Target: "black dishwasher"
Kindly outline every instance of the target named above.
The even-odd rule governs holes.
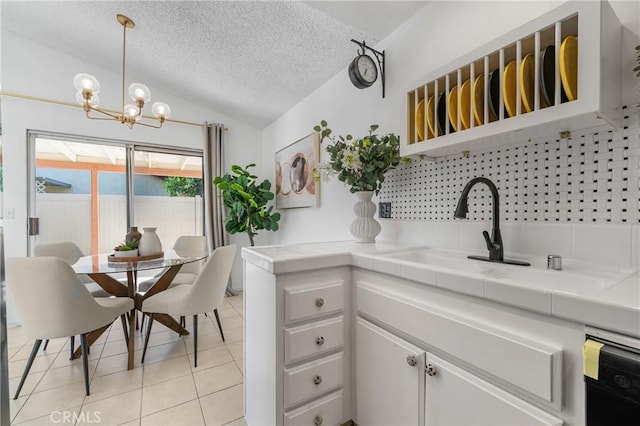
[[[598,380],[585,376],[586,388],[586,417],[588,426],[635,425],[640,424],[640,349],[627,346],[597,337],[587,336],[588,339],[602,343],[598,364]]]

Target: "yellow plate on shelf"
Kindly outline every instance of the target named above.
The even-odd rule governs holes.
[[[415,119],[418,136],[419,141],[425,141],[424,132],[425,127],[424,106],[424,99],[418,103],[416,111]],[[428,117],[427,118],[427,134],[429,139],[434,137],[433,128],[434,111],[433,110],[433,96],[430,96],[427,102]]]
[[[534,96],[536,88],[535,82],[536,78],[536,58],[533,53],[529,53],[524,57],[520,63],[520,96],[522,99],[523,112],[532,112],[535,108],[535,98]],[[538,84],[540,103],[540,108],[546,108],[548,105],[542,89],[542,84]],[[540,58],[542,63],[543,52],[540,52]],[[539,73],[542,75],[542,68]],[[539,81],[543,81],[541,77]]]
[[[424,141],[424,130],[425,126],[424,117],[424,99],[418,103],[416,110],[415,117],[415,125],[419,141]]]
[[[484,124],[484,89],[485,81],[484,74],[480,73],[476,78],[473,84],[473,109],[475,121],[476,125],[480,125]],[[497,119],[491,108],[489,108],[489,121],[493,121]]]
[[[474,99],[473,108],[474,116],[477,123],[484,124],[484,74],[480,73],[476,78],[473,84],[473,101]]]
[[[434,118],[435,114],[434,101],[434,96],[429,96],[427,103],[427,118],[428,134],[428,138],[433,138],[435,134],[434,132],[435,124]]]
[[[514,60],[505,66],[503,78],[503,98],[506,110],[509,116],[512,117],[516,115],[516,99],[517,101],[516,82],[517,76],[516,61]],[[523,107],[520,111],[524,111]]]
[[[534,94],[535,86],[534,82],[535,78],[535,58],[533,54],[528,54],[521,60],[520,75],[520,90],[522,101],[524,108],[523,112],[530,112],[534,110]]]
[[[462,129],[466,129],[470,128],[471,114],[471,101],[470,97],[471,93],[471,87],[472,85],[470,79],[468,79],[461,85],[460,92],[460,106],[459,110],[461,122]],[[474,119],[474,126],[478,126],[478,121]]]
[[[535,90],[535,54],[528,54],[521,60],[520,77],[520,89],[522,102],[523,108],[524,106],[523,112],[530,112],[534,110],[535,104],[534,92]],[[541,83],[539,86],[539,94],[540,108],[544,108],[548,106],[542,91]],[[543,57],[541,53],[540,58]]]
[[[457,85],[450,90],[448,97],[448,114],[450,122],[454,130],[458,131],[457,123],[458,113],[458,89]]]
[[[563,87],[567,95],[569,101],[577,100],[578,58],[578,39],[573,36],[567,36],[561,44],[559,54],[560,70],[560,74]]]

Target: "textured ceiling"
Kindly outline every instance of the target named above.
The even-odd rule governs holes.
[[[350,39],[366,40],[372,46],[428,3],[424,1],[359,1],[355,2],[237,1],[1,1],[2,30],[9,30],[24,37],[83,59],[120,74],[122,31],[115,19],[117,12],[126,15],[136,22],[136,27],[127,33],[127,84],[136,81],[144,82],[152,91],[158,87],[167,92],[229,115],[259,128],[264,127],[327,81],[347,65],[357,51]],[[173,118],[190,120],[174,108]]]

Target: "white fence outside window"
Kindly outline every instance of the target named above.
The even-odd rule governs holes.
[[[36,194],[37,215],[40,219],[37,242],[74,241],[86,255],[91,253],[91,196],[87,194],[45,194]],[[143,227],[156,227],[164,248],[171,248],[179,235],[202,235],[203,215],[202,197],[135,196],[134,201],[135,220],[134,224],[141,233]],[[126,203],[124,195],[99,195],[99,253],[110,253],[114,246],[123,241],[126,233]]]

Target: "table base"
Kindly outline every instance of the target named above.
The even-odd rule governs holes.
[[[137,275],[136,271],[127,271],[127,286],[125,287],[121,282],[106,274],[93,273],[88,275],[107,292],[117,297],[129,297],[133,299],[135,303],[134,309],[130,311],[129,315],[128,348],[128,370],[133,369],[134,365],[135,342],[136,310],[141,311],[142,304],[145,299],[168,288],[172,281],[179,271],[182,265],[180,264],[169,267],[167,271],[161,276],[151,288],[144,294],[136,293],[136,287]],[[189,335],[188,330],[180,325],[174,318],[166,314],[155,314],[154,319],[168,328],[176,332],[180,335]],[[90,347],[108,329],[111,323],[101,328],[93,331],[88,334],[88,343]],[[73,359],[79,358],[81,354],[81,348],[78,348],[73,355]]]

